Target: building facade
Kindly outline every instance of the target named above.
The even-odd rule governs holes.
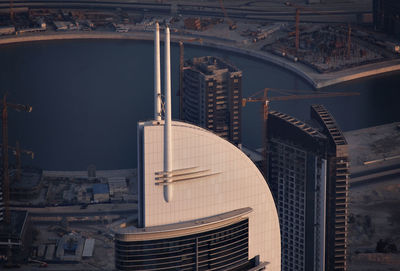
[[[2,179],[4,178],[1,178],[0,187],[0,224],[4,219],[4,207],[3,192],[2,193],[3,189],[3,183]]]
[[[236,270],[256,271],[261,270],[279,271],[281,258],[279,220],[272,195],[262,174],[245,154],[233,144],[211,132],[200,127],[183,122],[171,121],[171,98],[169,29],[166,27],[165,46],[165,112],[163,121],[161,117],[160,94],[159,89],[160,81],[157,62],[159,58],[158,25],[156,25],[155,38],[155,104],[154,121],[142,122],[138,124],[138,210],[137,216],[116,222],[111,227],[115,234],[115,265],[117,270]]]
[[[116,269],[121,270],[203,270],[275,270],[280,270],[280,243],[279,220],[272,195],[261,172],[243,152],[232,144],[209,131],[196,126],[181,122],[172,122],[173,142],[173,175],[169,177],[173,182],[167,185],[163,180],[163,122],[148,122],[139,124],[138,131],[139,162],[138,169],[138,221],[123,221],[115,225],[115,249]],[[168,185],[173,189],[173,195],[167,202],[163,193],[163,187]]]
[[[348,168],[343,171],[337,161],[346,161],[348,167],[347,153],[342,150],[348,146],[344,144],[340,145],[333,140],[342,135],[335,122],[323,106],[313,106],[311,110],[313,119],[320,123],[320,127],[315,128],[290,116],[272,110],[269,115],[268,126],[269,157],[268,166],[268,180],[276,202],[281,226],[282,245],[282,270],[346,270],[347,228],[348,174]],[[323,127],[335,129],[336,133],[331,133]],[[335,149],[342,149],[336,153]],[[339,169],[340,176],[336,174]]]
[[[308,4],[318,4],[320,3],[325,4],[340,3],[347,2],[351,2],[351,0],[305,0],[305,3]]]
[[[324,225],[325,215],[325,189],[324,185],[326,181],[326,137],[317,130],[298,120],[282,113],[270,111],[268,122],[269,162],[268,178],[277,206],[281,226],[282,246],[282,270],[288,271],[293,270],[323,270],[325,229]]]
[[[338,270],[347,270],[348,211],[349,197],[349,169],[350,165],[347,142],[344,136],[336,122],[330,113],[322,105],[313,105],[311,108],[311,117],[321,126],[322,133],[326,135],[328,139],[327,159],[326,206],[326,248],[325,250],[326,266],[325,270],[329,271]]]
[[[395,36],[398,39],[400,39],[400,2],[397,0],[373,0],[373,14],[374,26],[377,30],[381,30],[387,33],[387,34]]]
[[[241,104],[242,72],[235,67],[219,58],[210,56],[194,58],[185,63],[183,74],[183,79],[182,120],[198,125],[211,131],[237,145],[241,143]]]
[[[32,233],[31,220],[28,211],[18,211],[14,210],[10,212],[10,223],[8,224],[3,221],[0,225],[0,259],[9,258],[10,262],[21,263],[26,262],[30,254],[31,250],[32,240],[33,236]]]

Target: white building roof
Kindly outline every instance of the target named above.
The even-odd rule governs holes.
[[[84,248],[83,250],[82,257],[91,257],[93,256],[95,241],[95,239],[90,238],[85,240]]]

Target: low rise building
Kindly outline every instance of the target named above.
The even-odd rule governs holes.
[[[56,251],[56,245],[54,244],[51,244],[47,245],[47,247],[45,256],[45,260],[48,261],[53,260],[55,251]]]
[[[8,256],[9,249],[11,248],[11,262],[23,262],[27,260],[30,253],[30,247],[32,243],[32,231],[30,217],[28,211],[10,211],[10,222],[9,224],[4,221],[0,222],[0,258],[4,258]]]
[[[62,261],[75,262],[77,262],[81,260],[85,242],[84,238],[83,238],[79,235],[74,233],[70,233],[63,236],[59,241],[57,247],[56,253],[56,257]]]
[[[91,238],[85,240],[84,248],[82,253],[82,257],[92,257],[93,255],[95,243],[95,239]]]
[[[0,35],[6,35],[15,34],[16,29],[15,28],[14,26],[0,26]]]
[[[127,195],[129,191],[128,188],[126,180],[126,178],[122,177],[115,177],[111,178],[108,178],[109,193],[112,200],[123,200],[125,195]]]
[[[68,22],[62,21],[55,21],[53,22],[55,26],[57,31],[67,31],[68,29]]]
[[[110,198],[109,195],[109,189],[108,184],[98,183],[93,185],[93,201],[97,203],[106,202],[108,202]]]

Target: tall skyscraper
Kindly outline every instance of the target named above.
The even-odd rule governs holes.
[[[318,122],[320,127],[316,128],[285,114],[274,111],[270,111],[268,123],[269,158],[268,180],[276,202],[281,226],[282,246],[282,270],[311,270],[315,271],[328,270],[346,270],[347,227],[348,171],[347,144],[335,121],[323,106],[311,106],[312,118]]]
[[[3,181],[2,179],[4,178],[1,178],[0,187],[0,224],[4,219],[4,208],[3,193],[2,194],[3,188]]]
[[[241,143],[241,108],[242,72],[236,67],[226,62],[219,58],[210,56],[194,58],[186,62],[184,67],[183,84],[183,98],[182,111],[184,120],[210,130],[222,137],[237,145]]]
[[[165,88],[165,116],[163,120],[159,118],[161,110],[159,88],[155,87],[155,103],[154,120],[138,123],[138,216],[111,225],[115,235],[115,262],[117,270],[257,270],[280,271],[280,241],[279,220],[272,195],[262,174],[242,151],[230,143],[211,132],[197,126],[182,122],[171,121],[171,102],[169,48],[169,32],[167,27],[166,31]],[[161,79],[156,78],[156,87]],[[156,41],[155,47],[159,46]]]
[[[388,34],[393,35],[396,39],[400,38],[400,2],[397,0],[373,0],[373,13],[374,27],[378,30],[382,30]]]
[[[349,166],[350,166],[347,141],[336,122],[329,112],[322,105],[313,105],[311,109],[311,117],[318,122],[322,129],[322,133],[326,135],[328,139],[327,158],[327,170],[326,195],[326,250],[325,257],[326,266],[325,270],[329,271],[338,270],[347,271],[347,241],[349,190]]]

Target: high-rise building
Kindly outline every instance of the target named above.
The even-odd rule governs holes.
[[[319,4],[319,3],[323,4],[327,4],[340,3],[349,2],[352,0],[306,0],[305,3],[308,4]]]
[[[155,120],[138,123],[138,215],[123,221],[116,222],[112,227],[115,233],[115,262],[117,270],[266,270],[280,271],[280,241],[279,220],[272,195],[262,174],[245,154],[232,144],[211,132],[197,126],[182,122],[171,121],[171,103],[169,49],[169,32],[167,27],[166,32],[166,72],[165,115],[164,120],[160,119],[161,107],[159,101],[159,79],[155,78]],[[156,71],[160,65],[155,65]]]
[[[324,258],[325,222],[325,196],[326,168],[327,164],[326,157],[326,137],[317,130],[298,120],[282,113],[271,111],[268,120],[269,166],[269,173],[268,180],[276,202],[281,226],[282,248],[282,270],[288,271],[295,270],[299,271],[308,270],[323,270]]]
[[[10,223],[0,222],[0,258],[3,259],[7,257],[10,262],[19,263],[26,262],[30,254],[30,250],[32,243],[32,230],[30,218],[28,211],[14,210],[10,212]]]
[[[350,166],[347,141],[333,117],[322,105],[314,105],[311,109],[311,117],[318,122],[322,129],[322,133],[326,135],[328,139],[327,158],[327,171],[326,194],[326,247],[325,260],[326,266],[325,270],[329,271],[338,270],[347,270],[347,239],[349,191],[349,166]]]
[[[268,180],[277,205],[281,228],[282,244],[282,270],[311,270],[315,271],[328,270],[346,270],[347,228],[348,173],[347,144],[335,121],[324,107],[315,105],[311,110],[313,119],[317,121],[321,126],[316,128],[285,114],[274,111],[270,112],[268,122],[269,159],[268,164]]]
[[[373,0],[373,13],[374,25],[377,30],[382,30],[388,34],[397,37],[395,38],[400,38],[400,2],[397,0]]]
[[[211,131],[237,145],[241,143],[241,100],[242,72],[236,67],[226,62],[219,58],[210,56],[194,58],[185,63],[183,77],[183,98],[182,111],[183,113],[182,120],[198,125]]]
[[[4,210],[5,212],[4,208],[3,193],[2,194],[3,188],[3,183],[2,179],[4,178],[1,178],[0,187],[0,224],[4,219]]]

